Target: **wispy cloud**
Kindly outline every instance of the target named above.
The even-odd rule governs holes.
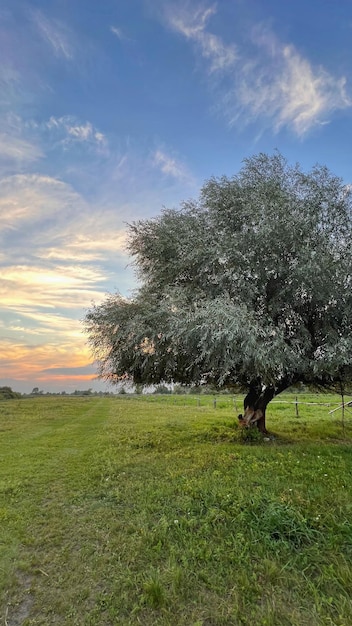
[[[0,182],[0,210],[2,218],[0,224],[0,232],[8,229],[25,230],[28,236],[28,225],[36,226],[39,222],[43,228],[48,227],[53,219],[59,219],[59,223],[64,223],[74,215],[73,210],[77,213],[84,209],[84,201],[69,185],[52,177],[33,174],[19,174],[4,178]]]
[[[210,6],[199,6],[190,10],[181,6],[169,8],[166,13],[169,24],[173,29],[195,43],[202,56],[209,62],[209,68],[211,73],[221,71],[233,67],[238,57],[236,46],[233,44],[226,44],[221,38],[207,30],[207,24],[209,19],[216,11],[216,5]]]
[[[87,220],[83,226],[85,233],[79,232],[72,237],[68,237],[64,246],[46,246],[38,249],[37,254],[42,260],[46,259],[50,261],[64,261],[71,259],[81,263],[87,263],[103,261],[110,252],[123,258],[125,254],[127,236],[125,230],[112,230],[110,220],[110,229],[108,223],[108,214],[105,217],[105,227],[101,223],[96,224],[95,232],[91,231]],[[127,253],[126,255],[126,264],[127,262]]]
[[[36,161],[43,156],[43,152],[39,146],[35,144],[18,137],[14,137],[13,135],[6,133],[0,133],[0,160],[3,159],[20,163],[27,162],[27,163]]]
[[[44,308],[68,310],[88,306],[92,299],[101,297],[102,291],[97,290],[96,286],[105,282],[105,276],[101,271],[85,266],[69,266],[64,265],[43,268],[38,266],[13,265],[2,269],[2,306],[18,311],[28,311],[28,302],[37,309]]]
[[[0,118],[0,172],[3,177],[6,172],[13,172],[17,170],[22,170],[23,165],[33,163],[44,156],[43,151],[38,138],[34,138],[25,126],[20,116],[10,112]]]
[[[47,316],[49,310],[61,311],[62,315],[54,317],[55,322],[63,322],[63,332],[67,334],[68,329],[66,316],[89,306],[93,300],[101,300],[107,290],[110,277],[106,265],[110,260],[116,271],[118,263],[123,268],[127,262],[127,254],[125,250],[125,232],[113,209],[103,209],[89,204],[66,183],[49,177],[34,175],[15,175],[0,181],[0,211],[2,218],[0,225],[0,247],[6,250],[6,255],[0,255],[2,296],[0,308],[4,311],[12,311],[22,315],[27,320],[34,320],[40,332],[49,333],[53,330],[51,326],[52,318]]]
[[[75,319],[64,312],[57,312],[52,308],[37,308],[36,304],[27,304],[21,303],[21,310],[14,307],[7,310],[8,321],[5,323],[0,320],[1,336],[9,340],[14,333],[19,341],[26,337],[29,346],[51,342],[60,344],[82,339],[81,332],[82,331],[78,319]]]
[[[74,48],[72,42],[72,38],[66,25],[59,20],[49,19],[39,11],[33,12],[33,20],[39,33],[42,37],[49,45],[56,56],[71,61],[74,57]]]
[[[254,28],[251,44],[247,47],[227,43],[209,30],[208,23],[217,10],[216,5],[200,5],[195,9],[188,4],[170,8],[166,14],[168,25],[187,39],[195,44],[200,58],[207,62],[211,77],[212,85],[218,88],[217,96],[219,101],[218,108],[228,120],[230,125],[248,123],[260,118],[276,132],[285,127],[290,129],[297,135],[301,137],[314,127],[328,122],[330,115],[337,111],[352,106],[352,100],[347,91],[346,78],[333,76],[324,67],[315,67],[291,44],[283,43],[269,30],[260,26]],[[223,82],[218,81],[219,76],[227,78]]]
[[[126,41],[127,42],[133,41],[123,32],[123,31],[121,28],[113,25],[111,26],[110,27],[110,31],[122,42]]]
[[[2,295],[0,309],[21,310],[29,304],[38,309],[81,310],[88,307],[92,300],[99,301],[112,286],[111,281],[120,270],[122,276],[118,281],[121,290],[127,282],[125,267],[129,263],[126,248],[126,228],[115,208],[102,207],[88,203],[67,184],[48,177],[23,175],[10,177],[0,184],[0,211],[2,218],[0,225],[0,248],[7,251],[5,255],[0,255]]]
[[[74,366],[84,366],[91,361],[80,321],[84,310],[90,306],[93,300],[100,301],[105,293],[102,287],[106,279],[106,272],[102,272],[93,265],[69,265],[63,259],[62,263],[47,263],[42,267],[39,258],[36,264],[30,265],[9,265],[1,267],[1,279],[0,334],[3,338],[0,342],[0,377],[27,380],[43,380],[55,382],[55,373],[42,372],[43,368]],[[86,379],[82,372],[81,379]],[[67,374],[66,379],[72,378]]]
[[[227,94],[225,110],[231,123],[235,123],[240,118],[250,120],[260,117],[268,119],[276,132],[283,127],[290,127],[298,136],[302,136],[315,126],[325,123],[334,111],[352,106],[352,99],[347,95],[345,78],[335,78],[322,67],[314,68],[311,63],[300,54],[293,45],[283,44],[269,30],[255,29],[254,43],[261,53],[244,66],[237,78],[235,88]]]
[[[20,81],[20,77],[19,72],[15,69],[10,61],[2,60],[2,64],[0,68],[0,105],[6,107],[12,106],[13,102],[16,101],[16,98],[19,87]],[[2,34],[0,31],[0,36]]]
[[[66,145],[72,143],[82,143],[89,144],[100,149],[106,149],[108,144],[106,136],[98,130],[88,121],[81,123],[75,118],[72,116],[65,116],[57,118],[52,116],[45,125],[48,130],[53,130],[64,135],[61,141]]]
[[[184,164],[173,156],[169,155],[164,151],[158,148],[153,155],[153,165],[159,169],[164,174],[181,182],[192,183],[194,182],[192,175]]]
[[[82,121],[73,116],[64,116],[58,117],[52,116],[47,120],[39,123],[32,119],[24,119],[14,113],[9,113],[0,120],[0,173],[4,176],[5,172],[12,173],[23,171],[23,165],[33,163],[39,159],[43,159],[52,154],[55,149],[60,148],[66,150],[81,146],[84,147],[85,156],[90,158],[93,156],[106,158],[110,155],[107,137],[89,121]]]

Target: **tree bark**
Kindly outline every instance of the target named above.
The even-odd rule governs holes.
[[[240,424],[245,427],[256,426],[262,434],[267,434],[266,423],[266,407],[273,398],[291,385],[293,381],[281,380],[276,386],[272,385],[264,386],[259,378],[250,383],[249,390],[244,400],[244,414],[238,416]]]

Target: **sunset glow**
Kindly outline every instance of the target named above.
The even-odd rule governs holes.
[[[345,3],[297,2],[259,1],[200,2],[132,0],[126,3],[108,2],[104,10],[93,0],[47,2],[43,0],[3,0],[0,12],[0,344],[0,382],[23,392],[38,386],[45,391],[71,391],[77,388],[107,389],[106,384],[95,379],[97,369],[88,348],[81,321],[89,307],[115,291],[130,297],[138,283],[127,249],[128,223],[159,214],[163,207],[178,207],[183,200],[197,197],[202,183],[211,176],[234,175],[247,155],[279,149],[290,162],[301,162],[303,170],[321,162],[350,183],[352,92],[350,63],[352,8]]]

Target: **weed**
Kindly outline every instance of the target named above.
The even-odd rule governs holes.
[[[272,501],[268,501],[264,498],[254,503],[250,510],[250,515],[252,526],[256,526],[259,535],[262,539],[277,542],[281,541],[291,544],[295,547],[300,547],[305,544],[308,544],[318,539],[318,534],[316,530],[303,515],[298,508],[286,502]]]
[[[141,597],[141,602],[145,604],[154,609],[159,609],[165,604],[166,598],[166,594],[164,586],[161,579],[160,573],[156,570],[152,570],[143,584],[143,593]]]
[[[244,427],[238,429],[239,435],[239,440],[244,444],[250,444],[248,445],[262,443],[264,439],[263,435],[256,426],[246,428]]]

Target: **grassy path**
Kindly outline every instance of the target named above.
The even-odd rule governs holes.
[[[347,419],[346,429],[319,407],[310,407],[299,420],[288,417],[288,407],[276,405],[271,410],[269,427],[278,435],[275,440],[259,445],[243,445],[234,426],[234,413],[230,406],[221,410],[167,401],[121,398],[42,398],[0,403],[0,624],[17,625],[127,626],[131,625],[200,626],[244,625],[281,626],[352,625],[352,486],[352,428]]]

